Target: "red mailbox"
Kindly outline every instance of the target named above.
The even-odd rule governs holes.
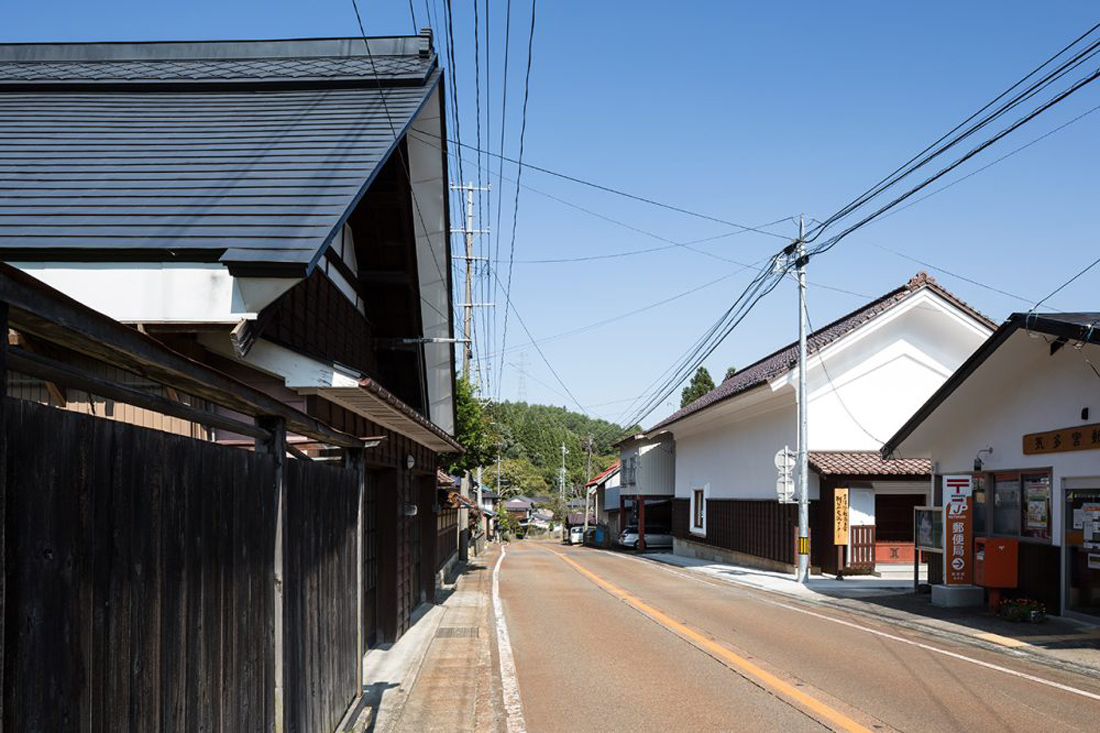
[[[1018,555],[1018,543],[1016,539],[992,537],[977,537],[975,542],[974,582],[977,585],[989,588],[1013,588],[1017,586]]]

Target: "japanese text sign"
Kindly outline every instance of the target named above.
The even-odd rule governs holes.
[[[840,546],[846,546],[848,543],[849,521],[849,490],[846,488],[836,488],[834,494],[834,544]]]
[[[944,534],[944,555],[945,585],[969,585],[972,581],[972,508],[971,504],[972,490],[972,478],[967,475],[943,476]]]
[[[1094,449],[1100,449],[1100,424],[1092,424],[1023,435],[1023,453],[1028,455]]]

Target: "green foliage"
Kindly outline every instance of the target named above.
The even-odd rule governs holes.
[[[681,400],[681,407],[684,407],[698,399],[715,388],[713,380],[705,367],[700,366],[692,378],[688,386],[683,389]]]
[[[504,402],[488,406],[487,412],[501,441],[504,459],[502,463],[502,495],[558,496],[559,474],[562,459],[561,444],[565,446],[567,496],[576,496],[590,476],[586,475],[587,442],[591,435],[592,442],[590,471],[593,476],[618,459],[618,450],[614,445],[626,432],[623,427],[605,420],[593,419],[562,407],[514,402]]]
[[[489,423],[483,407],[476,397],[475,389],[466,378],[456,378],[456,440],[466,449],[464,454],[446,454],[442,460],[445,470],[451,473],[471,470],[479,466],[491,465],[495,459],[495,437],[491,432]]]
[[[737,373],[737,368],[731,365],[727,370],[725,374],[724,380],[728,380],[732,377]]]
[[[510,538],[515,536],[518,528],[516,521],[503,509],[502,504],[496,520],[498,533],[503,537]]]

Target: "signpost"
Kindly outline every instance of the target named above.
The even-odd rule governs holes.
[[[794,483],[792,474],[796,459],[796,455],[787,445],[775,454],[774,462],[778,472],[778,476],[776,486],[777,496],[779,503],[794,503]]]
[[[971,547],[973,543],[971,498],[972,494],[972,477],[968,475],[956,475],[943,477],[944,530],[945,543],[944,562],[945,585],[971,585],[973,576],[972,557]]]
[[[849,488],[835,488],[834,493],[834,543],[837,547],[837,577],[841,578],[845,567],[844,549],[849,543]]]

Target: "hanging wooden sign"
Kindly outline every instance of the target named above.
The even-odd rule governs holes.
[[[1100,424],[1085,425],[1023,435],[1023,453],[1029,455],[1095,449],[1100,449]]]

